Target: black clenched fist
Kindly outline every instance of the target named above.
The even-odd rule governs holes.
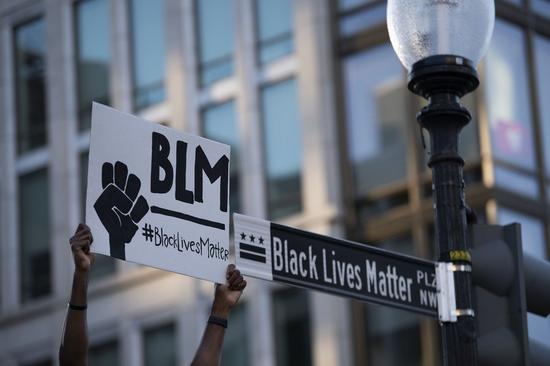
[[[102,183],[103,191],[95,203],[94,206],[100,220],[109,234],[110,248],[111,256],[125,260],[125,244],[130,242],[134,236],[138,228],[137,224],[145,215],[149,209],[146,199],[141,195],[137,199],[141,184],[139,178],[133,174],[128,175],[128,169],[125,163],[117,161],[114,166],[109,162],[105,162],[102,167]]]

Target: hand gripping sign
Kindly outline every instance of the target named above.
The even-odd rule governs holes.
[[[86,203],[86,221],[94,233],[94,251],[121,259],[176,272],[216,282],[224,282],[229,253],[229,146],[174,130],[115,110],[94,102],[92,110],[92,122]]]

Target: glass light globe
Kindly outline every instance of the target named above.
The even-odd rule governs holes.
[[[472,61],[476,65],[487,50],[493,32],[495,17],[495,11],[494,0],[388,0],[387,11],[388,30],[393,48],[404,66],[410,71],[414,63],[430,56],[437,55],[455,55],[464,57]]]

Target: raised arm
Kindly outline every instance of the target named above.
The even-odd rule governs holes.
[[[87,365],[88,342],[86,318],[88,277],[94,258],[90,251],[90,246],[93,241],[93,237],[88,226],[84,224],[79,224],[75,234],[70,240],[70,245],[73,256],[75,267],[71,294],[68,306],[67,313],[59,353],[59,362],[61,366],[83,365]]]
[[[215,296],[211,311],[211,315],[208,322],[198,349],[192,362],[191,366],[217,366],[220,362],[221,352],[227,321],[232,309],[237,303],[243,291],[246,286],[246,282],[234,265],[229,265],[226,274],[226,284],[216,284]]]

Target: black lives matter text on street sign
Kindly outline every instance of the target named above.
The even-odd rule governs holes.
[[[243,274],[262,279],[281,282],[374,303],[395,307],[438,318],[435,263],[363,244],[333,238],[308,232],[243,215],[234,214],[234,229],[237,265]]]

